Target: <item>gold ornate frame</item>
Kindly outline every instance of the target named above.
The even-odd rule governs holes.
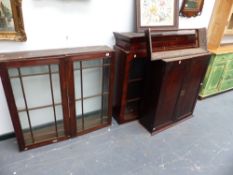
[[[22,41],[26,41],[27,39],[26,34],[24,28],[23,18],[22,11],[22,0],[10,0],[11,4],[13,19],[14,23],[15,31],[0,31],[0,40],[7,40]]]

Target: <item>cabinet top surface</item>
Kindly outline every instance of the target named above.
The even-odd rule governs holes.
[[[67,48],[56,49],[44,50],[28,51],[16,52],[0,53],[0,62],[5,62],[15,60],[25,59],[30,58],[49,57],[54,56],[68,56],[77,55],[90,54],[107,52],[111,52],[113,51],[110,47],[106,46],[88,46],[90,47],[85,47]]]
[[[176,35],[174,36],[181,35],[189,35],[194,33],[195,29],[181,29],[183,30],[167,31],[154,31],[153,34],[155,36],[172,36]],[[137,32],[139,33],[134,32],[130,32],[122,33],[114,32],[115,39],[116,38],[127,39],[129,40],[139,38],[145,38],[145,33],[143,32]]]

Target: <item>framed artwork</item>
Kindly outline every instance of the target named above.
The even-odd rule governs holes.
[[[180,16],[191,17],[193,17],[201,15],[202,10],[203,8],[204,0],[183,0],[183,2],[180,12]]]
[[[168,30],[177,29],[178,27],[179,4],[179,0],[136,0],[136,7],[137,15],[136,13],[137,23],[137,31],[140,32],[144,31],[146,29],[150,28],[154,30]]]
[[[23,19],[22,12],[22,0],[0,0],[0,40],[9,40],[22,41],[26,41],[26,35],[24,29]]]

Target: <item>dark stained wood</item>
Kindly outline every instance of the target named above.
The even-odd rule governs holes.
[[[60,76],[60,84],[61,96],[62,104],[63,114],[63,118],[64,126],[65,136],[69,138],[70,137],[72,136],[72,132],[70,128],[70,114],[69,99],[69,95],[67,91],[68,87],[68,83],[69,81],[71,85],[70,79],[66,77],[70,77],[66,74],[68,74],[69,63],[67,59],[68,58],[63,58],[65,59],[60,60],[59,68]]]
[[[83,56],[95,53],[101,53],[112,52],[112,49],[106,46],[93,46],[91,47],[82,47],[70,48],[52,49],[48,50],[32,51],[28,51],[9,53],[0,53],[0,62],[17,61],[23,61],[29,59],[31,60],[34,59],[38,60],[48,58],[48,57],[61,56],[61,58],[74,55],[76,56],[78,55],[79,56],[83,55]]]
[[[196,43],[193,50],[189,48],[180,50],[175,50],[171,52],[169,49],[166,51],[162,51],[154,50],[153,42],[151,42],[152,36],[150,30],[146,31],[148,48],[147,49],[149,53],[151,61],[148,61],[144,93],[141,108],[141,115],[140,122],[150,133],[155,133],[171,125],[180,120],[192,115],[196,102],[200,85],[206,71],[210,55],[206,48],[205,30],[201,29],[195,31],[195,38],[191,33],[193,39],[193,43]]]
[[[201,86],[202,85],[200,85],[203,80],[208,64],[209,60],[209,56],[207,55],[208,56],[204,56],[193,59],[189,62],[191,63],[186,66],[186,71],[185,78],[183,82],[183,85],[180,94],[180,96],[177,102],[177,108],[175,112],[175,119],[179,120],[192,114],[192,113],[194,109],[197,97],[197,95]]]
[[[10,114],[11,119],[13,124],[14,130],[18,132],[15,132],[16,137],[18,144],[20,150],[24,150],[25,146],[24,138],[23,135],[20,124],[19,117],[17,111],[17,109],[14,98],[8,73],[6,68],[4,64],[0,64],[0,74],[3,86],[5,93],[8,106]]]
[[[26,150],[67,139],[73,137],[90,132],[103,127],[109,126],[111,124],[112,108],[112,101],[114,82],[113,84],[114,76],[114,51],[108,47],[101,46],[99,47],[92,47],[50,50],[42,51],[33,51],[13,53],[0,54],[0,73],[8,104],[10,111],[12,121],[15,131],[20,150]],[[23,109],[18,111],[16,106],[13,92],[11,86],[10,78],[7,69],[10,68],[17,68],[44,65],[48,65],[50,68],[50,64],[59,64],[59,70],[60,82],[61,98],[61,104],[63,111],[63,122],[57,121],[55,108],[53,112],[56,126],[52,124],[49,126],[40,126],[41,128],[34,127],[33,131],[31,130],[22,130],[20,123],[18,112],[23,110],[27,112],[30,110],[45,108],[50,106],[54,108],[60,104],[55,104],[53,91],[52,76],[51,68],[47,74],[50,78],[50,82],[52,97],[52,105],[45,104],[41,106],[30,108]],[[104,67],[108,66],[110,70],[109,77],[109,92],[99,94],[99,96],[108,96],[108,116],[104,116],[102,122],[92,119],[86,129],[80,132],[77,132],[75,104],[74,77],[74,73],[73,62],[78,60],[81,61],[88,60],[101,59],[103,58],[111,59],[110,64],[106,64],[99,66],[93,66],[96,67]],[[31,141],[31,135],[37,136],[35,140]],[[24,76],[19,74],[19,76],[14,78],[21,78]],[[59,134],[64,131],[64,135]],[[23,98],[26,99],[25,93]],[[37,76],[36,74],[31,76]],[[100,118],[102,116],[96,116]],[[25,138],[27,142],[25,144]]]
[[[172,123],[176,120],[173,115],[176,111],[181,114],[183,109],[177,109],[177,100],[180,95],[184,93],[182,88],[186,80],[190,79],[194,76],[201,78],[205,71],[206,62],[208,62],[209,53],[206,48],[206,34],[205,29],[192,29],[190,30],[162,31],[152,31],[146,35],[145,33],[114,33],[116,43],[114,48],[116,53],[115,82],[115,89],[113,111],[113,115],[119,123],[123,123],[131,121],[143,116],[140,121],[150,132],[159,128],[164,127]],[[194,73],[185,79],[183,74],[190,63],[189,58],[196,54],[196,57],[205,57],[200,62],[200,69],[205,70],[201,71],[197,75]],[[135,59],[144,59],[146,64],[140,68],[146,68],[146,73],[141,77],[130,79],[129,76],[131,69],[130,64]],[[132,93],[136,93],[135,89],[130,90],[132,83],[136,83],[138,81],[142,81],[142,89],[144,88],[146,92],[145,94],[138,93],[138,97],[128,98]],[[151,62],[152,52],[154,52],[162,58],[169,54],[168,61]],[[130,113],[126,112],[127,104],[131,103],[133,106],[132,102],[135,102],[134,106],[139,105],[138,109],[136,108]],[[200,79],[196,79],[196,83],[191,83],[190,87],[193,86],[193,92],[197,93],[199,86],[197,83]],[[198,70],[196,63],[192,68]],[[189,103],[194,109],[194,102]],[[174,52],[179,56],[172,57]],[[183,57],[182,53],[189,53]],[[146,46],[151,44],[151,49]],[[159,116],[155,121],[154,116]],[[182,64],[178,64],[180,60],[182,60]],[[140,108],[140,106],[143,106],[144,110]],[[191,100],[195,101],[193,96]],[[183,102],[181,98],[179,103]],[[190,110],[191,106],[188,111],[194,111]]]
[[[203,56],[192,56],[188,59],[181,60],[177,59],[167,61],[166,59],[162,60],[153,61],[148,64],[147,67],[145,90],[143,97],[143,100],[141,108],[141,115],[140,122],[149,132],[154,133],[180,120],[192,115],[197,98],[200,85],[207,68],[210,55],[211,54],[207,54]]]

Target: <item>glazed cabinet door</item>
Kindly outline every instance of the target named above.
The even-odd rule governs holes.
[[[176,106],[175,116],[175,120],[178,120],[186,117],[192,114],[194,109],[200,87],[200,83],[201,83],[207,68],[209,60],[209,56],[205,56],[201,57],[189,59],[187,64],[186,65],[185,78],[184,78],[182,87],[180,91]]]
[[[52,58],[49,62],[45,60],[43,61],[23,61],[15,63],[13,62],[7,64],[2,71],[3,73],[3,83],[7,98],[9,107],[11,111],[12,120],[14,125],[17,137],[20,144],[20,150],[31,148],[51,142],[56,142],[69,136],[69,132],[67,128],[68,119],[68,115],[66,112],[66,108],[64,104],[65,99],[61,98],[64,96],[62,93],[64,74],[63,67],[64,65],[56,58]]]
[[[73,60],[69,63],[70,65],[70,79],[71,81],[69,85],[70,99],[71,122],[73,135],[80,135],[84,133],[104,127],[111,123],[111,113],[112,103],[111,98],[112,94],[111,89],[113,76],[111,71],[112,67],[111,65],[112,60],[110,56],[103,54],[96,56],[91,56],[90,58],[82,60],[77,60],[74,58],[70,58]]]

